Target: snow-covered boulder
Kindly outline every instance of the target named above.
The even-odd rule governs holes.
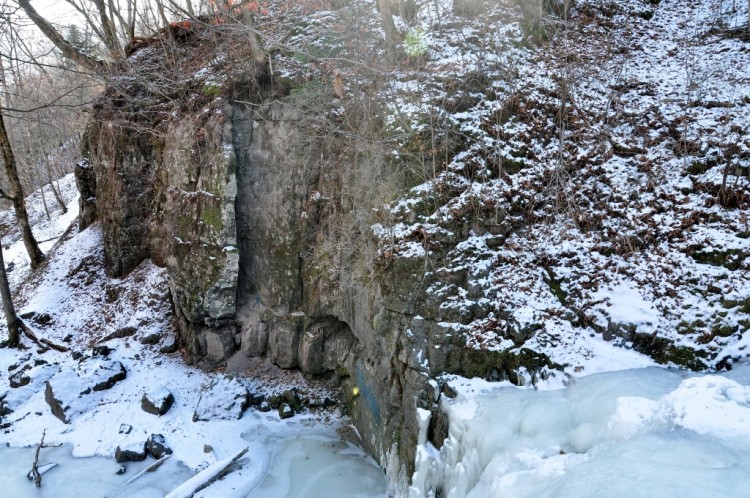
[[[168,446],[166,442],[166,438],[161,434],[151,434],[146,442],[146,452],[156,459],[160,459],[165,455],[171,454],[173,453],[172,449]]]
[[[174,402],[174,396],[168,389],[162,386],[156,388],[143,395],[141,402],[142,409],[148,413],[161,416],[165,414],[170,409]]]
[[[142,442],[134,442],[126,444],[117,447],[115,453],[115,459],[117,463],[140,461],[145,460],[147,455],[146,448],[146,444]]]
[[[230,420],[239,419],[249,405],[249,398],[250,394],[246,387],[236,379],[228,376],[215,379],[201,395],[193,416],[193,421],[226,420]]]
[[[118,382],[126,378],[127,372],[124,366],[118,361],[96,358],[85,361],[79,365],[77,371],[65,370],[54,375],[46,382],[45,399],[55,416],[65,423],[70,423],[71,417],[86,411],[95,401],[87,396],[94,392],[110,389]]]

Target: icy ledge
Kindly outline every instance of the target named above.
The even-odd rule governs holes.
[[[447,498],[522,497],[643,496],[733,496],[750,487],[750,365],[742,365],[725,374],[696,376],[683,372],[656,368],[638,369],[593,375],[579,379],[564,390],[537,391],[506,386],[494,387],[460,378],[453,379],[460,395],[442,405],[451,423],[448,436],[439,450],[427,441],[420,445],[410,498],[443,497]]]

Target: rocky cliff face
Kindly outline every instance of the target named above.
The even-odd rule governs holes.
[[[116,80],[98,102],[83,143],[86,162],[77,169],[79,185],[87,192],[82,201],[87,221],[96,213],[103,226],[107,269],[113,275],[125,275],[146,257],[166,267],[183,345],[191,361],[209,369],[220,365],[234,354],[269,357],[282,368],[297,368],[309,376],[325,376],[340,383],[347,407],[369,450],[382,462],[394,483],[406,483],[413,470],[415,447],[419,434],[418,407],[435,412],[441,388],[433,378],[443,372],[511,379],[522,364],[531,370],[549,365],[547,358],[529,351],[520,355],[466,349],[465,337],[446,323],[465,322],[488,310],[474,309],[457,313],[424,293],[434,282],[452,280],[466,286],[467,274],[440,275],[432,264],[450,255],[441,250],[440,236],[455,244],[469,229],[457,223],[455,232],[398,234],[411,239],[419,251],[394,258],[371,227],[390,222],[391,211],[383,207],[415,182],[382,139],[384,126],[376,104],[365,99],[344,103],[334,98],[334,89],[315,81],[295,84],[272,79],[256,59],[251,65],[216,63],[217,46],[199,53],[189,41],[171,48],[168,57],[196,73],[171,79],[160,74],[161,86],[156,90],[142,79],[165,65],[158,46],[146,47],[130,58],[135,74]],[[445,430],[435,416],[427,436],[438,445]],[[474,229],[489,229],[480,222]]]

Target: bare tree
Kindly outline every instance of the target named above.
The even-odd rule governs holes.
[[[5,165],[5,170],[11,191],[12,193],[0,192],[1,196],[7,198],[12,201],[18,224],[21,231],[25,247],[29,257],[32,269],[38,268],[43,262],[45,258],[34,237],[31,229],[25,204],[25,199],[24,192],[19,177],[15,158],[6,129],[2,110],[0,110],[0,147]]]

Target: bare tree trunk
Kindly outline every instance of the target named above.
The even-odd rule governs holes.
[[[0,147],[5,165],[5,169],[12,195],[12,200],[17,220],[22,233],[23,241],[30,259],[31,268],[34,269],[38,268],[44,260],[44,256],[37,243],[33,235],[26,210],[24,193],[19,178],[16,162],[4,122],[3,114],[0,110]]]
[[[20,323],[13,304],[3,256],[1,244],[0,245],[0,297],[2,300],[3,308],[9,333],[8,340],[9,347],[20,347]]]
[[[69,59],[83,67],[94,72],[100,72],[107,67],[107,63],[89,56],[83,53],[71,44],[49,23],[32,7],[29,0],[17,0],[18,4],[44,35]]]
[[[45,159],[47,180],[52,190],[54,196],[63,214],[67,214],[67,208],[61,194],[55,184],[53,180],[51,170],[49,158],[49,154],[45,152]]]

